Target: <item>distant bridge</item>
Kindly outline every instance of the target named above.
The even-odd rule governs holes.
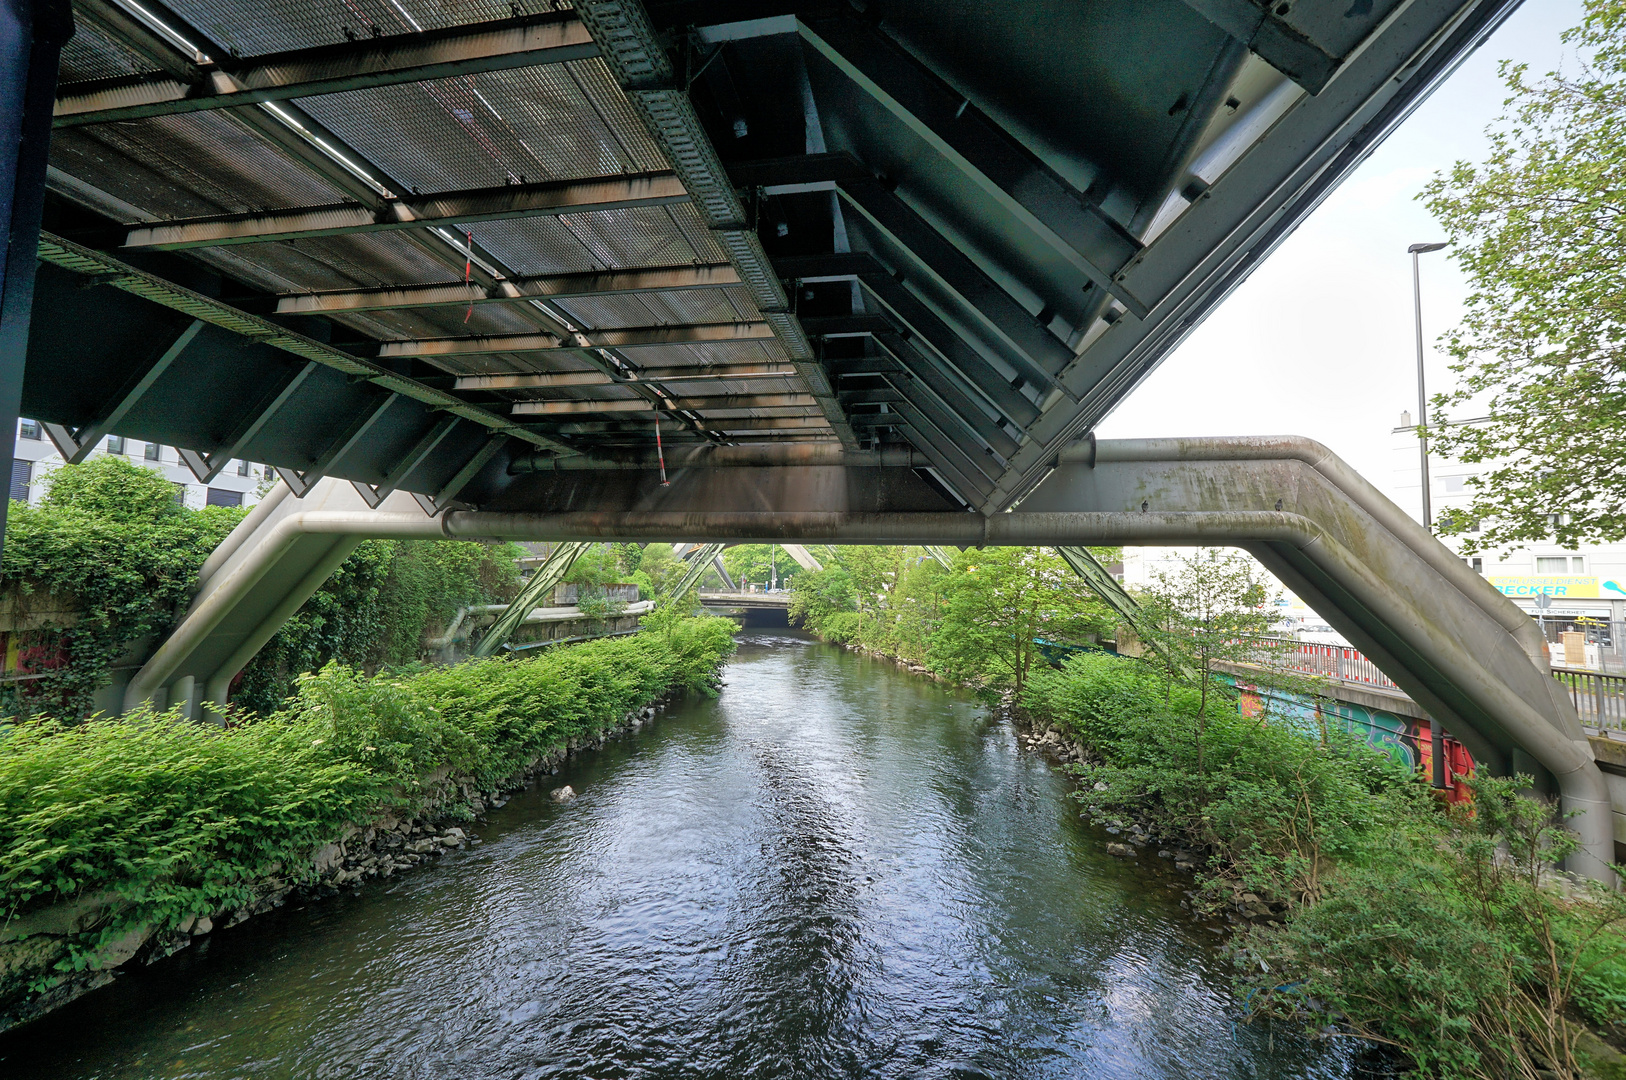
[[[701,591],[698,595],[702,606],[710,608],[750,609],[754,610],[787,609],[789,604],[789,594],[785,592],[777,592]]]

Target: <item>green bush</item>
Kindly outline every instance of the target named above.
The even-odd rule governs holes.
[[[173,485],[156,472],[135,466],[121,456],[105,455],[80,465],[60,467],[49,476],[47,496],[37,507],[14,501],[8,513],[4,551],[0,561],[0,591],[15,611],[72,609],[69,618],[52,618],[15,636],[20,670],[42,676],[0,687],[0,711],[13,716],[45,712],[70,719],[90,711],[96,691],[109,683],[111,667],[140,640],[165,630],[194,592],[198,570],[211,551],[242,517],[242,510],[214,507],[192,512],[177,505]]]
[[[703,618],[672,620],[655,632],[550,649],[528,660],[489,660],[412,675],[367,677],[337,663],[302,678],[287,709],[223,729],[181,721],[174,713],[139,712],[115,719],[94,718],[74,727],[47,720],[15,725],[0,742],[0,922],[59,900],[110,889],[127,903],[117,916],[74,946],[78,963],[100,943],[139,925],[171,926],[188,916],[236,907],[252,899],[255,883],[274,873],[296,882],[309,874],[312,850],[390,808],[458,810],[434,784],[447,776],[471,776],[485,789],[576,737],[594,735],[669,689],[708,692],[733,645],[731,621]]]
[[[1577,843],[1546,803],[1523,795],[1530,778],[1476,778],[1472,810],[1444,811],[1420,779],[1340,730],[1271,712],[1248,718],[1233,708],[1211,711],[1199,725],[1200,692],[1148,664],[1099,654],[1078,656],[1030,681],[1022,703],[1038,721],[1062,726],[1089,749],[1093,763],[1078,767],[1080,800],[1107,821],[1149,820],[1160,834],[1209,852],[1202,896],[1217,910],[1246,890],[1284,905],[1279,922],[1246,928],[1234,942],[1240,986],[1253,1014],[1339,1024],[1345,1031],[1396,1046],[1410,1057],[1418,1075],[1453,1078],[1580,1077],[1577,1014],[1604,1024],[1626,1021],[1626,899],[1601,887],[1557,877],[1552,869]]]

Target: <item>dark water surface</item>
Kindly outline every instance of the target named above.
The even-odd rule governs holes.
[[[113,985],[0,1043],[0,1077],[23,1078],[273,1077],[622,1078],[1326,1077],[1348,1075],[1345,1063],[1282,1033],[1241,1026],[1211,935],[1182,916],[1175,877],[1108,857],[1069,804],[1065,783],[980,707],[893,668],[783,633],[747,635],[719,700],[679,705],[649,727],[520,794],[476,830],[485,842],[403,877],[252,921]],[[581,796],[555,807],[545,791],[568,781]]]

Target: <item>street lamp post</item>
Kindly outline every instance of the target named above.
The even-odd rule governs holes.
[[[1422,325],[1419,258],[1420,254],[1441,250],[1447,246],[1445,242],[1412,244],[1408,249],[1413,262],[1415,328],[1417,357],[1418,421],[1421,479],[1422,522],[1428,531],[1433,532],[1427,429],[1427,400],[1425,386],[1424,342]]]

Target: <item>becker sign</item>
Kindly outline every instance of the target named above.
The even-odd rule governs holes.
[[[1599,579],[1594,576],[1570,576],[1542,575],[1538,576],[1490,576],[1487,580],[1506,595],[1512,597],[1530,597],[1541,595],[1563,598],[1597,598],[1599,594]]]

